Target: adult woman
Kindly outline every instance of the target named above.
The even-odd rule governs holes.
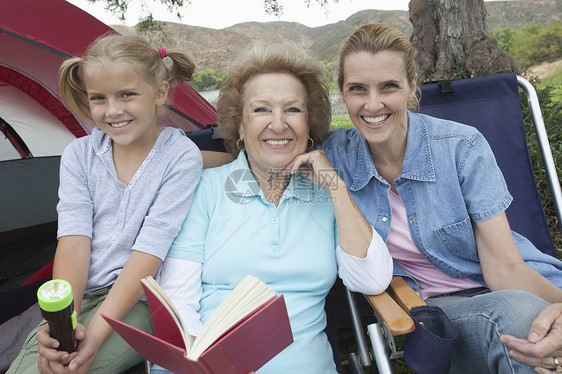
[[[263,367],[258,373],[283,373],[287,372],[336,373],[331,350],[324,332],[325,325],[324,300],[338,273],[349,288],[366,293],[381,293],[389,283],[391,274],[391,259],[384,244],[356,207],[346,188],[321,151],[306,153],[307,145],[321,140],[328,131],[330,107],[321,69],[300,51],[286,47],[262,46],[245,53],[233,66],[219,96],[218,105],[219,130],[225,139],[225,145],[237,160],[229,164],[204,171],[188,216],[164,263],[162,271],[162,286],[167,289],[186,320],[196,321],[187,329],[197,335],[197,302],[202,289],[198,311],[204,323],[217,306],[245,275],[251,274],[264,281],[276,292],[284,294],[295,342]],[[185,292],[175,292],[181,284]]]
[[[459,334],[452,362],[452,372],[532,372],[532,368],[510,358],[506,347],[498,340],[503,333],[526,338],[533,320],[549,302],[562,302],[562,263],[540,252],[526,239],[510,231],[504,212],[512,200],[490,149],[483,136],[471,127],[410,112],[417,106],[416,89],[415,51],[403,33],[385,25],[364,25],[354,32],[343,46],[340,58],[338,84],[355,129],[341,129],[331,133],[321,146],[348,186],[355,201],[367,219],[387,243],[395,264],[395,274],[405,276],[429,304],[441,307],[453,322]]]

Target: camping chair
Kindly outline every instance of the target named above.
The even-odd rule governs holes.
[[[448,119],[474,126],[482,132],[490,144],[514,200],[506,212],[511,228],[526,237],[542,252],[555,256],[555,250],[539,196],[527,147],[519,96],[518,86],[524,91],[528,99],[537,136],[558,219],[559,228],[562,228],[562,197],[560,185],[549,144],[536,92],[530,83],[523,78],[514,74],[500,74],[490,76],[451,81],[441,81],[421,86],[422,94],[419,112],[438,117]],[[426,304],[399,276],[394,278],[387,292],[380,295],[367,297],[375,312],[377,322],[367,326],[370,343],[379,373],[392,373],[390,359],[402,357],[404,352],[398,351],[394,342],[394,337],[414,331],[415,326],[408,314],[411,307]],[[355,304],[354,295],[348,291],[347,296],[350,302],[358,354],[350,354],[349,360],[354,374],[364,373],[364,368],[372,368],[373,364],[358,311],[353,309]]]

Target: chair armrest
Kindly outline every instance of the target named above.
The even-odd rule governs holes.
[[[399,276],[394,276],[389,287],[386,292],[378,295],[364,295],[375,311],[377,315],[388,328],[393,337],[406,334],[412,332],[415,328],[414,324],[408,313],[412,307],[426,304],[413,289]]]
[[[402,277],[398,276],[393,276],[391,283],[387,291],[390,295],[400,306],[405,312],[409,314],[411,308],[418,306],[422,306],[427,304],[424,301],[406,282]]]

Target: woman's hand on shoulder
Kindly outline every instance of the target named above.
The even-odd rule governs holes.
[[[299,155],[285,168],[285,173],[290,174],[294,174],[299,171],[302,173],[314,183],[329,192],[330,194],[339,188],[343,186],[345,187],[343,180],[338,175],[325,154],[322,150],[316,150]]]

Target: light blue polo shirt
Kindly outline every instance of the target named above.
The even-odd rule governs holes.
[[[336,373],[331,349],[324,331],[326,324],[324,301],[337,276],[336,251],[337,242],[336,223],[331,199],[327,192],[311,183],[306,177],[299,173],[293,176],[277,207],[267,201],[249,169],[244,151],[235,161],[222,167],[204,170],[190,210],[180,233],[173,244],[167,256],[202,262],[202,296],[199,310],[203,324],[227,295],[248,273],[260,279],[276,292],[284,295],[295,341],[287,348],[263,367],[257,373],[296,373],[319,374]]]

